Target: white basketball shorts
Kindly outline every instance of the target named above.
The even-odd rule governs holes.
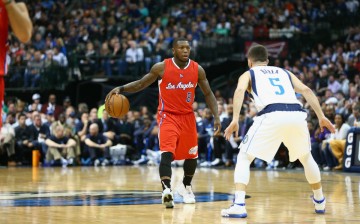
[[[254,122],[241,143],[239,147],[241,152],[244,152],[267,162],[271,162],[280,146],[281,142],[288,148],[290,160],[291,162],[303,156],[311,150],[310,138],[306,119],[307,115],[305,112],[295,111],[274,111],[276,112],[267,113],[254,118]]]

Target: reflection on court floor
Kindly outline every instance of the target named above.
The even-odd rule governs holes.
[[[213,223],[219,224],[246,223],[309,223],[315,224],[334,223],[357,223],[360,219],[360,177],[358,173],[322,172],[323,188],[327,200],[326,215],[316,215],[310,197],[312,193],[306,181],[303,170],[252,170],[247,193],[251,197],[246,200],[248,218],[240,220],[236,219],[222,218],[220,214],[221,209],[226,208],[232,204],[234,190],[233,179],[233,169],[199,168],[196,172],[193,183],[194,192],[197,200],[196,204],[183,204],[175,193],[175,209],[167,209],[160,203],[161,193],[161,185],[159,180],[158,167],[134,166],[119,166],[115,167],[72,167],[64,169],[60,168],[8,168],[0,169],[0,223],[29,223],[33,224],[44,223],[58,224],[71,223],[148,223],[160,224]],[[182,182],[183,174],[183,168],[173,168],[172,186],[174,190]]]

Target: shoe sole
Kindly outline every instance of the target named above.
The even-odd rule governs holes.
[[[194,200],[190,201],[182,201],[186,204],[195,204],[196,202],[195,198]]]
[[[320,214],[324,214],[325,212],[325,210],[316,210],[315,208],[315,213]]]
[[[173,196],[170,194],[168,194],[164,196],[162,200],[163,200],[163,204],[164,204],[166,208],[173,208],[174,206]]]
[[[184,197],[177,189],[177,194],[180,195],[183,199],[183,203],[186,204],[195,204],[196,202],[195,197],[194,199],[190,201],[186,201],[185,202]]]
[[[228,214],[226,215],[222,215],[222,217],[231,218],[246,218],[247,216],[247,214]]]

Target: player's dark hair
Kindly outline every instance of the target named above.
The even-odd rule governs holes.
[[[248,51],[247,57],[251,59],[254,62],[265,62],[268,58],[268,52],[266,48],[262,45],[257,45],[250,47],[250,49]]]
[[[187,39],[183,37],[179,37],[179,38],[174,39],[172,45],[174,48],[176,46],[179,41],[189,41]]]

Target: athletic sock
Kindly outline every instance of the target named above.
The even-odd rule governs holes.
[[[324,199],[322,188],[320,188],[316,190],[313,190],[314,195],[314,199],[318,201],[322,200],[323,199]]]
[[[171,188],[171,184],[170,186],[171,180],[169,179],[165,179],[161,181],[162,183],[162,187],[164,191],[166,188]]]
[[[185,175],[183,179],[183,183],[185,187],[191,185],[191,183],[193,176],[191,176]]]
[[[244,204],[245,202],[245,191],[235,191],[235,198],[234,203],[237,204]]]

